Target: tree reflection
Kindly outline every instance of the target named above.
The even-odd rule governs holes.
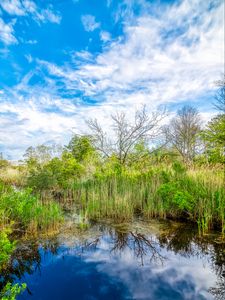
[[[0,274],[0,292],[7,282],[12,282],[16,280],[21,280],[25,273],[30,274],[34,273],[36,271],[41,272],[41,247],[45,251],[49,250],[52,254],[56,254],[58,246],[57,242],[49,241],[42,242],[41,244],[37,241],[33,242],[28,242],[18,246],[14,252],[10,261],[6,269],[3,270],[2,274]],[[28,292],[30,292],[29,289],[28,287]]]
[[[44,255],[50,252],[52,256],[59,254],[64,256],[64,251],[72,250],[72,255],[77,255],[80,250],[82,254],[88,251],[94,252],[105,241],[108,248],[105,250],[110,254],[119,254],[126,253],[127,249],[131,251],[138,262],[139,260],[142,266],[146,263],[158,263],[163,264],[166,258],[162,253],[166,251],[172,251],[186,257],[198,257],[207,259],[213,271],[217,277],[217,284],[208,290],[218,300],[225,299],[225,245],[224,240],[216,235],[210,236],[200,236],[196,228],[190,227],[186,224],[176,225],[170,223],[166,226],[164,226],[155,234],[151,233],[148,229],[139,227],[134,229],[132,226],[110,226],[96,225],[96,230],[90,232],[78,232],[76,238],[72,232],[67,238],[74,244],[67,245],[62,250],[61,243],[57,239],[51,240],[47,240],[41,243],[38,241],[24,243],[20,246],[18,246],[8,267],[0,276],[0,290],[8,282],[12,282],[16,280],[23,280],[24,273],[31,274],[34,272],[41,272],[41,260]]]
[[[209,289],[209,292],[214,295],[215,299],[220,300],[225,300],[225,241],[223,237],[207,236],[202,236],[198,234],[197,229],[190,226],[184,225],[174,226],[170,226],[160,234],[159,234],[158,238],[160,245],[168,250],[172,250],[173,252],[178,253],[187,257],[195,256],[202,257],[206,258],[207,257],[213,271],[217,277],[217,281],[216,286]]]
[[[122,253],[126,248],[131,250],[136,258],[140,260],[142,267],[144,264],[144,257],[148,258],[150,262],[162,263],[166,259],[162,254],[161,256],[160,250],[159,243],[152,238],[145,235],[139,232],[131,231],[129,229],[125,230],[115,229],[109,228],[108,233],[110,237],[110,244],[111,246],[109,250],[110,253]],[[99,237],[93,240],[85,242],[82,247],[82,251],[93,248],[97,248],[101,241]]]
[[[213,297],[217,300],[224,300],[225,298],[225,282],[224,278],[220,277],[222,278],[219,278],[216,284],[216,287],[213,287],[209,289],[209,292],[215,296]]]
[[[118,251],[123,252],[126,247],[133,251],[135,257],[141,260],[141,264],[143,267],[144,263],[144,257],[148,257],[150,262],[155,262],[159,263],[159,261],[162,265],[164,259],[166,259],[160,252],[159,243],[153,240],[152,237],[148,237],[142,233],[130,231],[128,232],[124,232],[116,231],[115,234],[113,241],[114,244],[111,250],[111,252]]]

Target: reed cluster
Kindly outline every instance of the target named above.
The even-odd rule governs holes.
[[[225,232],[225,194],[222,176],[207,170],[185,170],[180,164],[175,164],[171,167],[157,168],[152,168],[147,172],[143,173],[136,171],[124,172],[107,176],[97,177],[81,182],[74,183],[72,187],[75,202],[78,203],[85,216],[92,219],[99,219],[107,217],[112,218],[117,221],[130,220],[136,215],[140,215],[146,218],[165,218],[182,219],[188,221],[194,222],[198,225],[200,232],[205,232],[213,228],[220,228],[223,233]]]

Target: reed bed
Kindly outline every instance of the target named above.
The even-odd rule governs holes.
[[[24,186],[25,182],[25,179],[27,171],[23,168],[10,166],[8,166],[4,168],[1,168],[0,173],[0,181],[6,185],[18,186],[19,187]]]
[[[153,168],[146,173],[132,172],[126,172],[122,174],[117,174],[76,183],[71,187],[75,202],[79,204],[81,209],[88,218],[93,219],[99,219],[107,217],[112,218],[117,221],[130,220],[136,215],[140,215],[146,218],[166,218],[181,219],[197,223],[199,230],[204,233],[213,228],[220,228],[223,234],[225,231],[225,194],[222,177],[212,171],[205,170],[197,171],[187,171],[176,166],[161,169]]]

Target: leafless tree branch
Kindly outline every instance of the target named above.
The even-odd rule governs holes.
[[[135,116],[133,122],[129,121],[125,113],[124,112],[118,113],[111,115],[112,123],[112,127],[114,134],[114,140],[107,139],[107,136],[97,121],[98,120],[91,120],[87,121],[88,126],[91,131],[95,141],[96,147],[104,156],[109,157],[113,152],[117,157],[121,164],[125,164],[127,160],[129,154],[137,143],[144,140],[146,141],[151,140],[157,137],[161,130],[161,122],[166,115],[166,110],[153,112],[150,116],[147,112],[146,106],[143,106],[142,109],[136,111]]]

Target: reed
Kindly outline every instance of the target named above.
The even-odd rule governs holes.
[[[1,182],[2,182],[7,185],[17,186],[19,187],[24,186],[25,182],[26,173],[27,171],[26,169],[21,167],[8,166],[4,168],[1,168],[0,177]]]
[[[205,232],[213,228],[220,228],[224,234],[225,206],[225,194],[222,177],[218,176],[217,171],[209,170],[185,170],[178,166],[172,166],[161,168],[153,168],[145,173],[134,171],[127,172],[94,178],[83,182],[76,182],[72,187],[75,202],[79,205],[85,216],[92,219],[111,218],[117,221],[129,221],[136,215],[141,215],[147,218],[151,218],[155,217],[162,218],[170,218],[187,220],[198,224],[200,232]]]

